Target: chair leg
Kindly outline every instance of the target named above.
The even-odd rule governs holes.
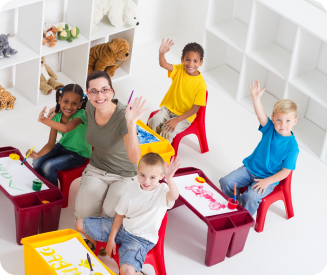
[[[179,134],[177,135],[176,135],[172,142],[172,144],[171,144],[175,151],[175,156],[177,156],[179,144],[183,136],[180,136]]]
[[[286,194],[285,190],[283,190],[284,200],[283,200],[284,202],[287,218],[288,219],[292,218],[294,216],[294,212],[292,202],[291,194],[290,189]]]
[[[197,133],[197,136],[199,141],[201,152],[201,154],[205,153],[209,151],[206,135],[205,130],[202,131]]]
[[[163,255],[159,255],[156,253],[155,252],[155,257],[154,262],[155,260],[154,268],[155,270],[157,275],[167,275],[165,265],[164,257]]]
[[[266,203],[262,201],[259,206],[258,210],[257,211],[257,215],[256,219],[255,230],[259,233],[263,231],[265,222],[266,214],[271,204],[267,203]]]
[[[65,181],[64,179],[60,178],[59,177],[60,184],[60,188],[62,192],[64,197],[65,197],[66,201],[62,206],[62,208],[67,208],[68,206],[69,194],[70,188],[72,181]]]

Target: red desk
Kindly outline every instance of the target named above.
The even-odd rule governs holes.
[[[207,224],[208,228],[207,239],[205,263],[207,266],[211,266],[225,260],[225,256],[231,257],[243,251],[250,228],[254,226],[254,220],[247,210],[240,206],[236,207],[238,211],[207,217],[205,217],[198,211],[185,199],[180,195],[173,208],[172,209],[176,208],[182,205],[185,205],[199,217],[203,221]],[[177,177],[190,174],[198,173],[200,177],[204,178],[208,184],[225,198],[227,203],[228,197],[212,183],[200,169],[189,167],[187,168],[182,168],[177,170],[174,177]]]
[[[1,185],[0,190],[8,197],[15,207],[16,235],[16,240],[19,245],[21,245],[21,239],[25,237],[56,230],[58,229],[61,210],[61,207],[65,200],[60,190],[38,174],[34,170],[26,161],[24,165],[34,173],[36,177],[43,181],[44,184],[50,189],[26,194],[14,196],[10,195]],[[2,147],[0,150],[0,158],[7,157],[12,153],[14,153],[20,156],[20,161],[24,161],[24,158],[18,149],[11,147]],[[42,201],[49,201],[45,205]]]

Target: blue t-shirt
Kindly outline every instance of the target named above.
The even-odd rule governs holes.
[[[298,144],[292,131],[292,136],[282,136],[275,131],[274,124],[269,117],[267,123],[263,128],[260,124],[259,129],[263,134],[261,140],[252,154],[248,157],[243,160],[243,163],[250,172],[254,175],[259,177],[266,178],[271,176],[282,170],[282,168],[293,170],[295,169],[297,159],[299,151]],[[279,182],[276,182],[275,185],[279,185]]]

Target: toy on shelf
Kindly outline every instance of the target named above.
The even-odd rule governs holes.
[[[61,83],[58,83],[56,80],[58,79],[57,76],[51,68],[46,64],[45,63],[45,59],[43,56],[41,59],[41,67],[40,84],[40,88],[45,95],[50,94],[52,91],[52,89],[57,89],[55,90],[65,86]]]
[[[121,38],[115,38],[109,42],[93,46],[90,50],[88,69],[88,74],[96,70],[106,71],[110,77],[113,77],[115,72],[118,68],[122,61],[127,59],[129,55],[129,43],[125,39]]]
[[[45,45],[48,41],[49,43],[49,47],[52,47],[56,45],[57,40],[55,40],[56,36],[56,34],[58,31],[56,27],[51,25],[45,22],[43,32],[43,37],[46,38],[42,41],[42,45]]]
[[[61,40],[65,40],[69,42],[72,42],[74,38],[75,39],[79,37],[80,29],[77,27],[72,27],[70,31],[69,29],[69,25],[67,24],[65,24],[65,28],[63,28],[61,24],[58,27],[58,39]]]
[[[10,34],[6,35],[5,34],[1,34],[0,37],[0,59],[4,57],[8,58],[12,56],[10,55],[15,55],[18,51],[16,50],[11,48],[9,44],[8,38]]]
[[[7,91],[0,85],[0,110],[4,110],[13,109],[16,98],[11,93]]]
[[[96,33],[98,29],[97,25],[103,17],[103,16],[107,16],[110,22],[113,26],[118,27],[125,25],[126,23],[131,26],[135,26],[139,25],[139,9],[136,3],[132,0],[95,0],[93,15],[92,30],[92,34]]]

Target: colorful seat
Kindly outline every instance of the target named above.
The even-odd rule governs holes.
[[[150,250],[146,256],[144,264],[151,264],[153,267],[155,271],[156,275],[164,275],[168,274],[166,272],[164,258],[164,242],[166,227],[168,216],[167,218],[167,213],[166,213],[162,222],[161,226],[159,230],[159,239],[157,243],[154,248]],[[101,247],[106,247],[107,243],[103,242],[98,242],[94,253],[97,257]],[[117,245],[116,248],[116,253],[117,254],[113,255],[113,259],[115,260],[119,267],[120,267],[119,262],[118,250],[120,246],[121,245]]]
[[[279,200],[283,201],[285,206],[287,219],[293,218],[294,214],[291,196],[291,188],[292,170],[286,179],[281,181],[274,189],[272,193],[271,193],[262,200],[257,211],[257,216],[256,220],[255,229],[258,232],[262,232],[264,228],[265,218],[266,218],[266,214],[271,204]],[[243,193],[247,190],[248,186],[240,189],[240,192]]]
[[[198,111],[196,117],[192,123],[187,129],[180,133],[176,135],[176,136],[173,140],[172,145],[175,151],[175,155],[177,156],[179,144],[182,138],[187,135],[191,134],[195,134],[198,138],[200,146],[201,152],[201,154],[205,153],[209,151],[206,134],[205,124],[205,120],[206,106],[201,106]],[[148,120],[154,116],[159,110],[158,110],[151,113]],[[206,93],[206,101],[207,103],[208,92],[207,90]]]

